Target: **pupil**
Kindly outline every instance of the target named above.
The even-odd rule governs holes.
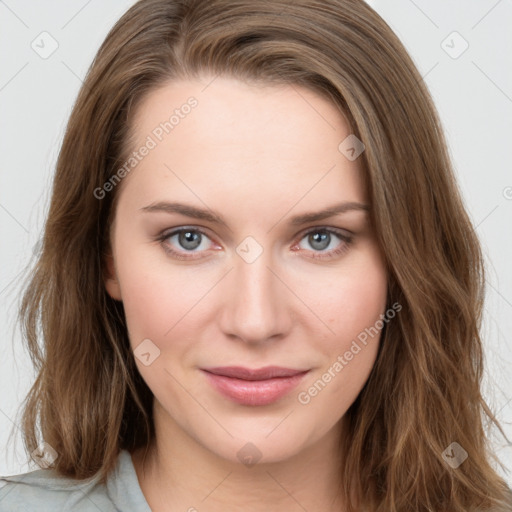
[[[322,250],[329,246],[330,240],[330,234],[325,232],[318,232],[314,234],[309,236],[310,241],[312,248],[313,246],[315,249]]]
[[[187,231],[185,232],[181,232],[179,236],[179,240],[180,244],[183,248],[191,250],[197,248],[200,244],[200,237],[199,233]]]

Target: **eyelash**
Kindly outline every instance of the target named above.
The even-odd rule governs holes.
[[[301,234],[294,246],[299,244],[304,238],[311,234],[318,233],[326,233],[334,235],[340,239],[341,243],[338,248],[327,251],[312,251],[312,259],[321,259],[326,260],[331,259],[346,252],[353,242],[353,237],[335,229],[320,226],[309,230]],[[165,243],[168,239],[183,232],[191,232],[198,233],[207,238],[210,238],[206,232],[199,228],[183,227],[172,231],[162,232],[157,238],[166,252],[173,257],[180,260],[194,260],[199,258],[192,256],[183,256],[183,254],[194,254],[195,251],[186,251],[182,252],[172,249],[169,245]],[[200,253],[204,251],[197,251]]]

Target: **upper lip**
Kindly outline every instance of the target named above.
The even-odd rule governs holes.
[[[232,366],[228,367],[221,367],[203,368],[204,371],[217,375],[251,381],[265,380],[274,378],[294,376],[303,373],[309,370],[296,369],[274,366],[269,366],[257,369],[254,369],[237,366]]]

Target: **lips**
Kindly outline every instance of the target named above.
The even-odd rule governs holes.
[[[217,375],[251,381],[258,381],[276,378],[290,377],[304,372],[305,370],[292,369],[275,366],[270,366],[259,369],[252,369],[241,367],[217,367],[204,369],[208,372]]]
[[[296,387],[309,370],[295,369],[273,366],[256,369],[241,367],[215,367],[202,369],[212,387],[224,396],[238,404],[254,406],[268,405],[281,399]]]

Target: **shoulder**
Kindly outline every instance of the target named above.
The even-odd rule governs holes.
[[[73,511],[80,512],[98,511],[111,512],[116,510],[107,493],[104,485],[98,485],[95,478],[84,480],[75,480],[57,475],[55,471],[50,469],[40,469],[32,472],[17,475],[0,477],[0,512],[30,512],[34,510],[41,512]]]
[[[42,469],[14,476],[0,476],[0,512],[32,512],[36,510],[40,512],[117,512],[121,510],[125,512],[151,512],[138,483],[137,477],[130,454],[123,449],[119,455],[116,467],[109,475],[105,484],[99,484],[99,475],[88,479],[78,480],[61,476],[52,469]]]

